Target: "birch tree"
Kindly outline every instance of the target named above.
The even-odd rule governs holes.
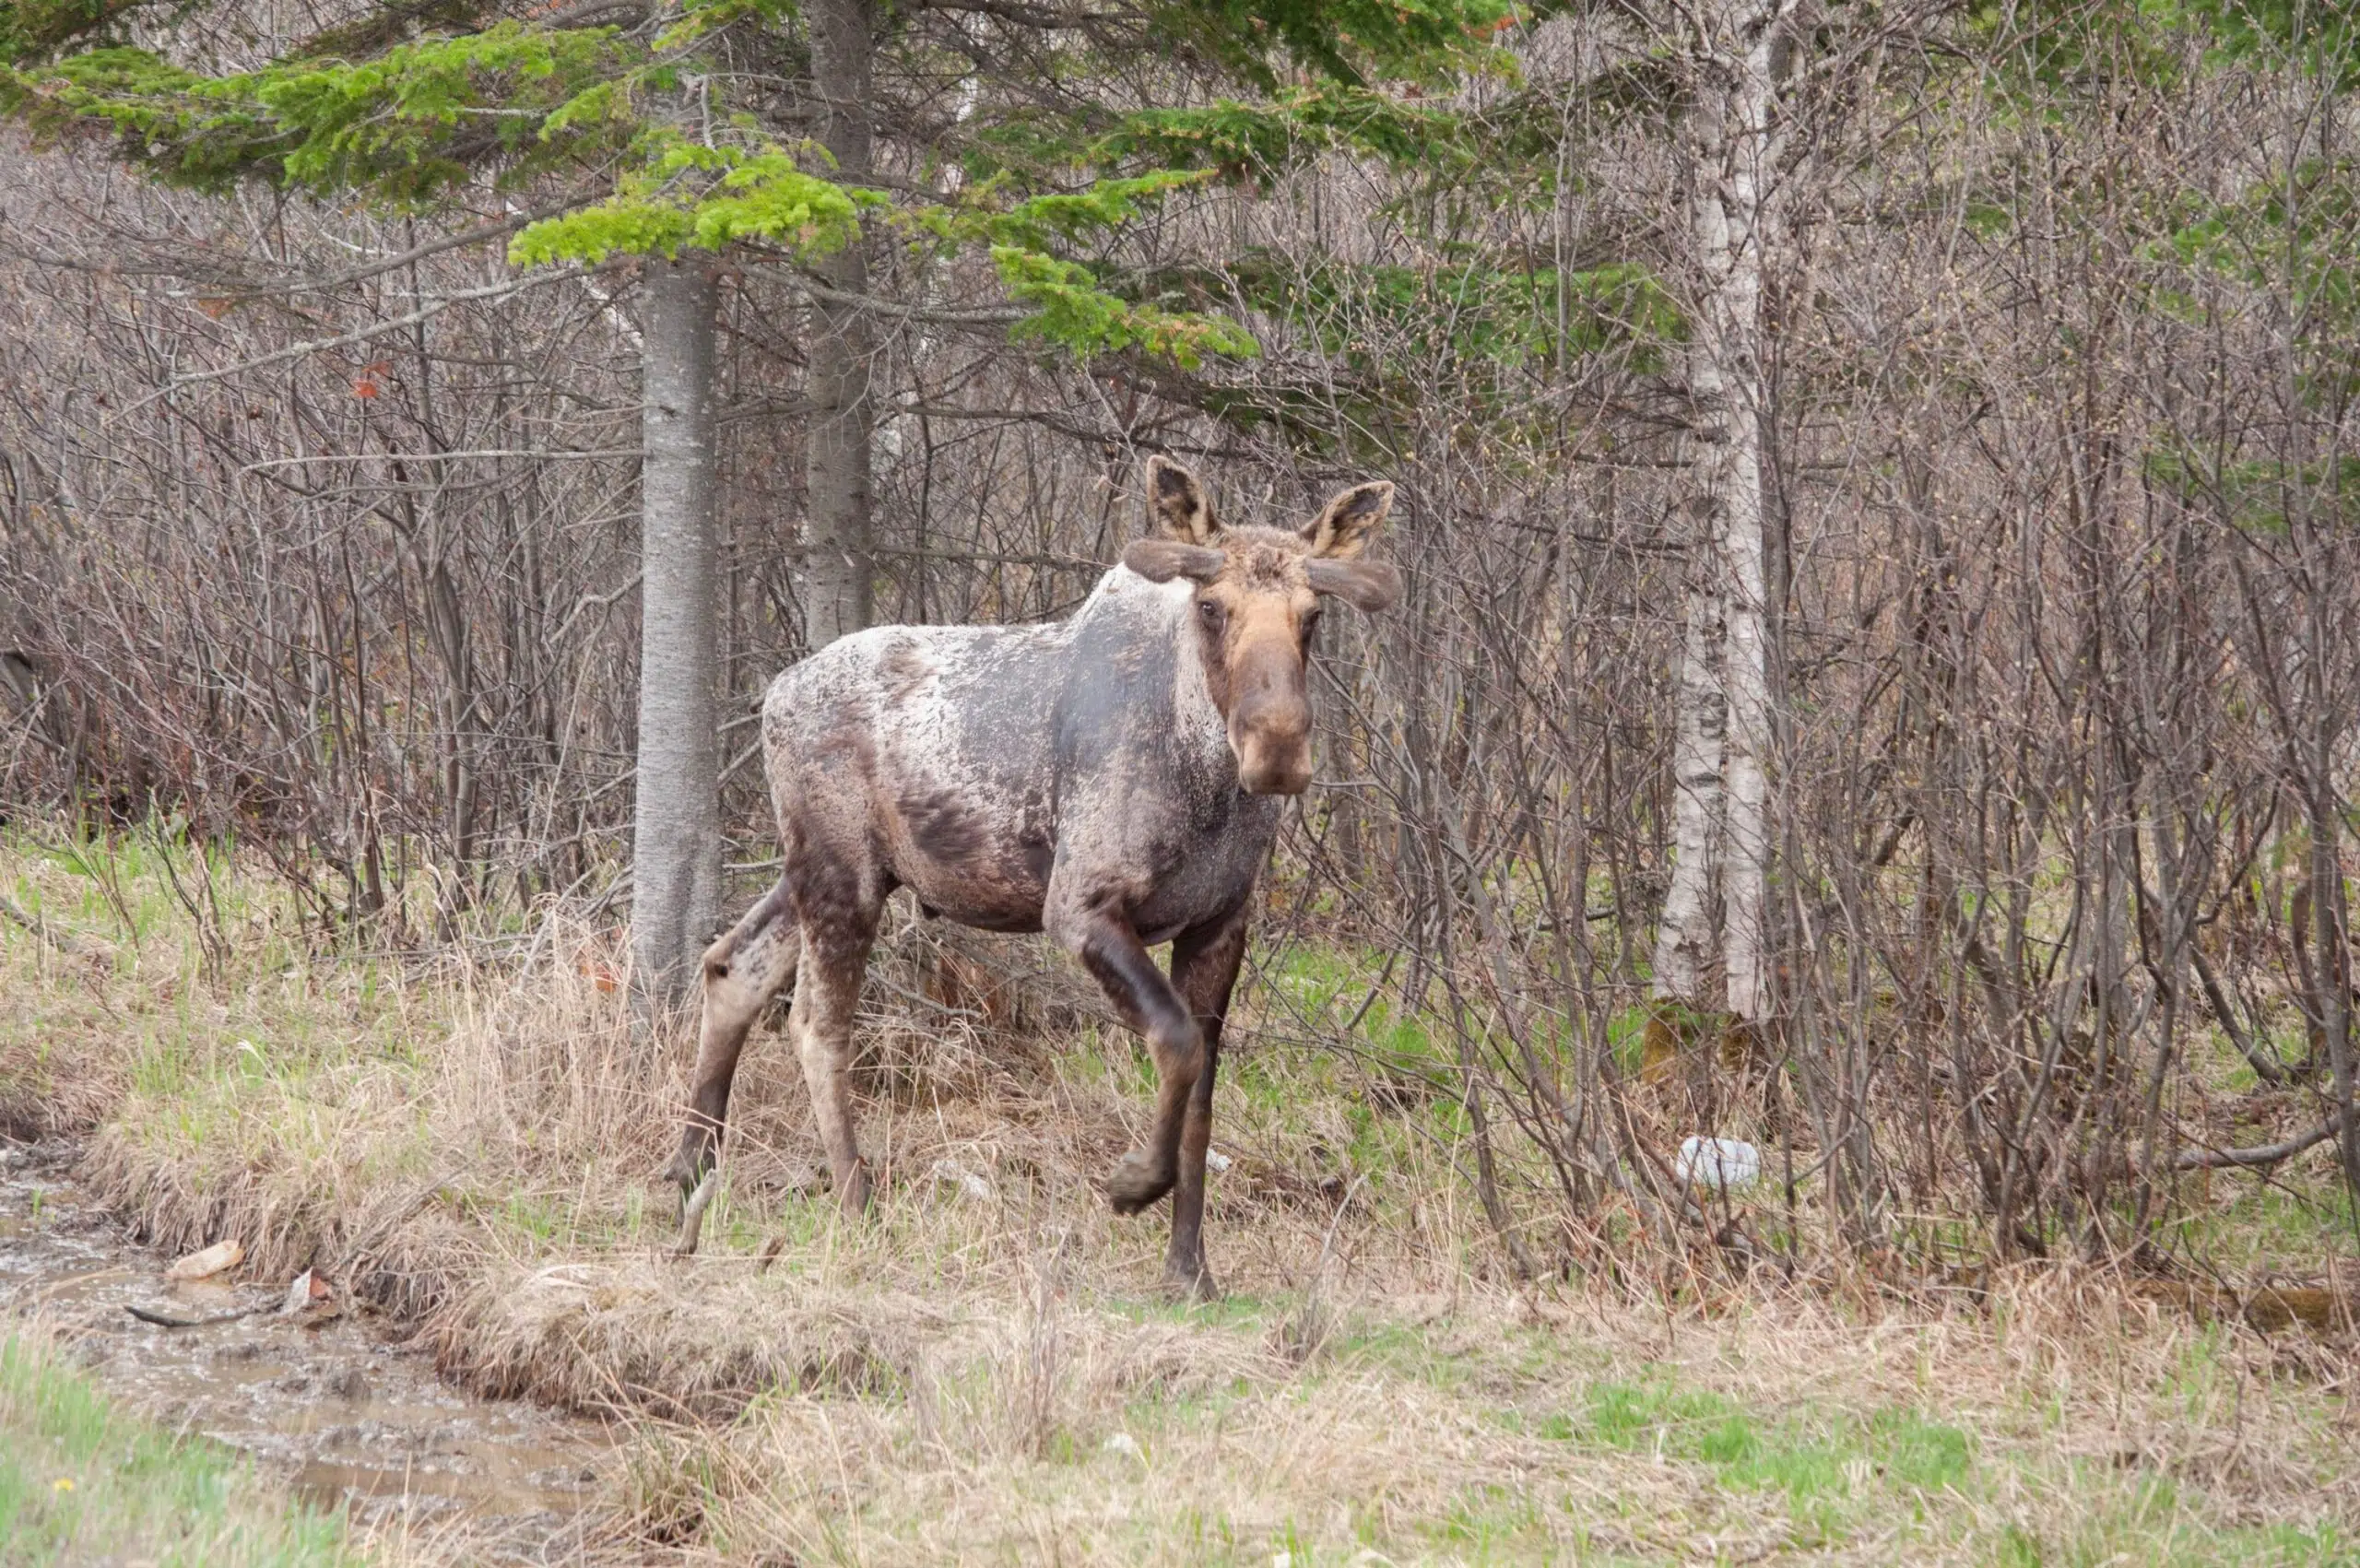
[[[1755,1034],[1772,1008],[1768,918],[1771,619],[1764,561],[1767,403],[1762,306],[1776,180],[1781,150],[1780,92],[1792,51],[1786,30],[1794,0],[1725,0],[1682,12],[1683,60],[1692,89],[1683,141],[1689,189],[1686,226],[1693,294],[1687,373],[1692,536],[1676,718],[1673,873],[1655,948],[1652,984],[1658,1001],[1708,1011],[1707,964],[1717,934],[1727,1009],[1740,1031]],[[1650,1032],[1660,1061],[1663,1028]]]

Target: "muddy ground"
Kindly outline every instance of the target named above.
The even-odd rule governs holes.
[[[237,1268],[209,1280],[172,1283],[163,1274],[170,1258],[140,1244],[77,1185],[68,1146],[0,1144],[0,1322],[31,1317],[67,1343],[110,1394],[169,1429],[201,1434],[247,1454],[305,1501],[324,1509],[347,1508],[363,1527],[465,1556],[522,1562],[577,1561],[601,1536],[603,1482],[613,1468],[613,1437],[604,1425],[517,1402],[478,1399],[445,1385],[422,1350],[400,1342],[378,1315],[336,1303],[295,1315],[281,1314],[289,1281],[257,1279]],[[171,1329],[136,1319],[130,1306],[198,1321],[248,1310],[234,1320]]]

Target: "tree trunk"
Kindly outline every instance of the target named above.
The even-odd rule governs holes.
[[[1720,668],[1726,620],[1708,523],[1701,519],[1691,552],[1684,634],[1676,698],[1671,877],[1653,950],[1651,993],[1656,999],[1702,1008],[1705,970],[1714,946],[1713,884],[1723,812],[1723,772],[1726,707]],[[1670,1043],[1666,1038],[1650,1049],[1650,1067],[1660,1067]]]
[[[2355,1067],[2351,1037],[2349,951],[2340,850],[2342,831],[2333,769],[2335,726],[2325,718],[2326,681],[2317,673],[2309,679],[2321,732],[2311,754],[2311,776],[2307,779],[2312,936],[2319,960],[2316,996],[2338,1122],[2340,1161],[2349,1193],[2360,1197],[2360,1118],[2355,1115]],[[2314,651],[2329,645],[2316,591],[2308,627]],[[2323,662],[2315,655],[2311,662],[2315,669]]]
[[[1727,573],[1726,690],[1729,703],[1728,797],[1723,887],[1725,961],[1729,1010],[1749,1025],[1758,1025],[1771,1009],[1772,979],[1767,940],[1767,766],[1770,735],[1764,493],[1766,389],[1761,341],[1766,195],[1776,155],[1776,78],[1782,4],[1732,6],[1731,66],[1721,119],[1719,180],[1699,189],[1698,236],[1708,276],[1715,278],[1702,333],[1711,371],[1701,402],[1715,437],[1705,449],[1718,460],[1711,478],[1720,553]]]
[[[1753,1030],[1770,1011],[1773,987],[1768,937],[1769,622],[1765,574],[1765,377],[1762,345],[1766,195],[1778,152],[1776,113],[1787,45],[1780,35],[1787,0],[1736,0],[1705,14],[1709,32],[1693,40],[1693,181],[1690,216],[1697,289],[1689,375],[1695,426],[1691,458],[1701,569],[1691,572],[1688,637],[1682,674],[1675,876],[1658,947],[1657,996],[1696,1000],[1710,862],[1717,858],[1722,914],[1720,935],[1728,1010]],[[1717,683],[1711,676],[1717,627]]]
[[[836,638],[865,628],[870,621],[872,564],[870,529],[873,338],[868,313],[850,300],[814,297],[808,361],[809,417],[807,456],[807,523],[800,586],[805,608],[807,648],[816,650]],[[807,7],[819,139],[834,159],[840,179],[857,183],[869,173],[871,158],[872,0],[816,0]],[[867,289],[865,246],[858,240],[817,266],[824,285],[839,295],[860,296]]]
[[[721,882],[715,597],[717,573],[712,396],[718,285],[709,263],[649,261],[646,266],[643,347],[642,633],[634,838],[632,944],[641,996],[662,1006],[678,1002],[718,923]]]

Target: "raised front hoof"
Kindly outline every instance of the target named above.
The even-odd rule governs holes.
[[[1115,1214],[1127,1216],[1135,1215],[1164,1197],[1174,1185],[1174,1173],[1157,1173],[1148,1156],[1136,1150],[1125,1155],[1106,1178],[1107,1197]]]
[[[1167,1264],[1162,1285],[1162,1291],[1166,1299],[1177,1304],[1207,1304],[1222,1300],[1223,1293],[1210,1271],[1199,1262],[1192,1268],[1183,1265]]]
[[[683,1142],[661,1173],[660,1179],[676,1186],[684,1203],[714,1163],[713,1146],[709,1138],[702,1138],[692,1132]]]

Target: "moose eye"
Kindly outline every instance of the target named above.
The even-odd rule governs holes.
[[[1223,621],[1224,612],[1219,601],[1210,598],[1198,600],[1198,607],[1201,617],[1208,625],[1219,627]]]

